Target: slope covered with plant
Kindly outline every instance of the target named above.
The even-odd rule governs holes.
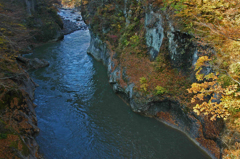
[[[52,6],[53,1],[38,0],[26,1],[14,0],[8,1],[4,0],[0,0],[0,77],[0,158],[40,158],[38,151],[38,146],[34,138],[34,135],[39,132],[35,111],[34,112],[35,105],[33,104],[35,84],[23,68],[17,63],[15,58],[20,54],[25,53],[29,53],[33,47],[48,41],[61,38],[61,28],[63,24],[57,14],[56,8]],[[27,3],[33,3],[30,5]]]

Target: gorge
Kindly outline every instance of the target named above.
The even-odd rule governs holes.
[[[5,45],[18,44],[14,34],[10,34],[4,25],[1,25],[1,34],[3,38],[1,57],[0,98],[1,118],[0,129],[1,152],[0,157],[7,158],[14,156],[21,158],[228,158],[237,157],[239,136],[238,127],[238,86],[231,83],[238,83],[237,64],[235,60],[229,67],[230,71],[227,78],[216,71],[216,59],[208,63],[208,59],[218,55],[217,49],[203,42],[199,43],[189,26],[183,26],[181,20],[175,17],[176,12],[170,9],[184,11],[183,6],[188,5],[187,1],[168,2],[145,0],[104,1],[90,0],[74,1],[78,8],[72,9],[61,8],[58,13],[61,17],[57,15],[55,6],[59,6],[59,1],[44,1],[32,0],[20,1],[0,2],[1,13],[12,16],[6,9],[8,5],[17,5],[22,4],[28,16],[25,21],[19,21],[21,27],[26,27],[30,31],[25,44],[16,51],[7,50]],[[200,105],[193,102],[192,89],[196,94],[205,90],[194,91],[193,87],[195,83],[213,83],[217,80],[224,88],[213,90],[215,83],[211,87],[202,86],[208,91],[213,91],[203,100],[216,101],[220,104],[226,102],[218,97],[210,100],[211,96],[217,96],[224,93],[228,90],[234,92],[230,96],[236,106],[228,110],[225,106],[223,113],[229,117],[226,121],[224,114],[220,114],[222,110],[214,110],[221,115],[210,114],[202,109],[197,110]],[[191,6],[204,6],[211,2],[204,1],[200,4],[194,2]],[[46,18],[45,14],[49,14],[51,18]],[[203,82],[197,80],[206,77]],[[205,57],[206,61],[198,62]],[[30,52],[23,57],[18,54],[25,54]],[[199,72],[204,74],[198,77]]]

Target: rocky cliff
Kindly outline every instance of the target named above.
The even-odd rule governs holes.
[[[108,68],[109,83],[111,83],[115,92],[120,95],[129,102],[131,108],[134,112],[155,118],[171,126],[184,132],[213,158],[221,158],[221,135],[224,125],[222,120],[210,121],[208,117],[204,116],[197,116],[192,110],[190,103],[190,98],[186,91],[187,87],[195,80],[193,76],[194,74],[193,67],[197,60],[200,53],[198,51],[200,46],[196,46],[191,35],[185,32],[181,32],[176,23],[171,17],[169,12],[161,10],[153,2],[147,1],[133,1],[129,0],[121,1],[115,0],[114,2],[93,0],[89,1],[85,0],[82,5],[82,11],[83,17],[89,28],[91,35],[91,42],[87,52],[98,60],[102,61]],[[207,48],[203,48],[208,52]]]
[[[34,61],[22,58],[19,54],[31,52],[33,46],[36,46],[45,42],[58,40],[64,37],[61,30],[63,24],[54,7],[49,2],[42,0],[14,0],[10,1],[0,0],[0,16],[1,20],[0,25],[0,150],[0,158],[42,158],[38,152],[38,145],[34,139],[35,135],[39,132],[39,128],[37,126],[37,120],[34,108],[37,106],[33,103],[34,97],[34,92],[36,85],[25,70],[27,69],[41,67],[48,65],[49,64],[45,61],[37,59]],[[15,60],[17,56],[18,62]]]
[[[34,97],[34,92],[36,85],[24,70],[22,70],[15,62],[11,61],[1,58],[1,70],[3,74],[9,74],[0,79],[1,80],[0,95],[0,110],[1,116],[0,123],[1,141],[0,139],[1,146],[1,150],[0,154],[1,158],[11,158],[15,157],[24,158],[39,158],[38,151],[38,145],[34,138],[35,135],[39,132],[39,128],[37,126],[37,120],[34,108],[37,106],[33,103]],[[15,72],[12,72],[6,69],[10,69]],[[9,64],[11,66],[5,66]]]

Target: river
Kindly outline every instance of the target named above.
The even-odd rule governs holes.
[[[120,99],[113,91],[108,82],[107,71],[106,67],[102,65],[102,63],[95,60],[85,52],[89,46],[90,36],[88,30],[80,30],[65,36],[64,40],[59,42],[46,44],[35,49],[33,54],[25,56],[29,58],[36,58],[44,59],[50,62],[50,66],[46,68],[30,71],[31,76],[39,86],[35,92],[35,102],[37,105],[36,112],[38,120],[38,125],[41,131],[36,138],[40,147],[40,151],[46,159],[73,159],[120,158],[135,158],[188,159],[199,159],[210,158],[182,133],[167,126],[153,119],[142,116],[132,112],[129,106]]]

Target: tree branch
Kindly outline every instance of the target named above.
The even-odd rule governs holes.
[[[226,73],[232,80],[240,85],[240,82],[232,78],[230,74],[225,70],[224,70]]]

